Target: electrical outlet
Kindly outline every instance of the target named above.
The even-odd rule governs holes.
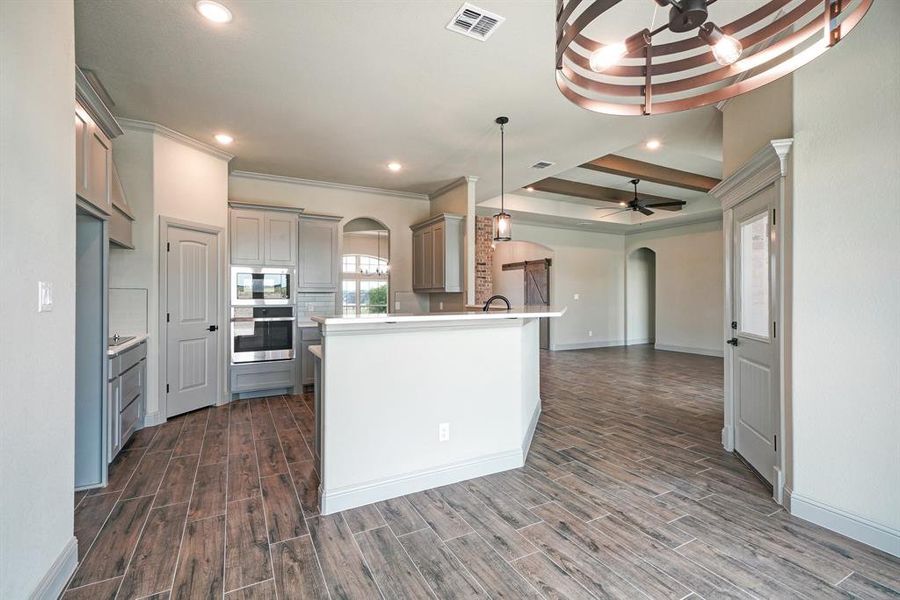
[[[53,306],[52,291],[52,283],[48,282],[39,281],[39,301],[38,312],[47,312],[52,311]]]
[[[445,442],[450,440],[450,423],[440,423],[439,426],[439,442]]]
[[[313,303],[309,303],[306,305],[306,309],[308,313],[311,313],[315,311],[315,306]]]
[[[395,301],[394,306],[395,307],[395,311],[399,311],[400,309],[400,303],[399,301]]]
[[[592,330],[588,330],[588,336],[591,337],[592,337],[593,333]]]
[[[442,311],[443,311],[444,307],[444,305],[442,301],[440,302],[439,303],[439,310]]]
[[[580,294],[576,293],[573,295],[573,299],[577,301],[578,299],[579,301]]]

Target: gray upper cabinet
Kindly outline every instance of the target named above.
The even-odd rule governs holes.
[[[81,71],[76,68],[76,104],[75,108],[76,150],[76,195],[108,215],[111,211],[111,140],[123,133],[116,121]]]
[[[126,200],[123,188],[113,161],[112,166],[110,186],[110,204],[109,237],[110,243],[129,249],[134,249],[133,240],[133,226],[134,216]]]
[[[230,223],[231,247],[231,263],[235,265],[248,266],[266,266],[295,267],[297,259],[297,216],[293,213],[284,211],[235,208],[231,210]]]
[[[266,218],[266,212],[258,210],[232,209],[230,219],[230,229],[231,263],[235,265],[248,266],[263,266],[265,258],[265,250],[264,245]]]
[[[266,212],[264,222],[264,247],[265,265],[270,266],[278,265],[292,267],[296,265],[297,259],[297,216],[291,213],[275,212]]]
[[[340,259],[339,250],[340,228],[340,217],[299,215],[299,258],[297,291],[302,292],[337,292],[340,280]]]
[[[463,259],[464,217],[460,215],[442,214],[420,223],[411,226],[413,233],[413,291],[430,293],[439,292],[461,292],[463,288]]]

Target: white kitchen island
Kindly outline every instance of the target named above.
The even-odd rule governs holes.
[[[359,317],[312,317],[322,331],[320,410],[316,417],[321,436],[320,509],[324,515],[405,494],[522,466],[540,413],[538,319],[561,317],[566,308],[538,306],[486,312],[363,315]],[[442,441],[441,431],[448,429],[450,438]]]

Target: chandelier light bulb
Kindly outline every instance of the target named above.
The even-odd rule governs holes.
[[[625,55],[627,50],[624,41],[606,45],[591,54],[589,60],[590,68],[595,72],[601,72],[618,63]]]
[[[730,65],[737,61],[741,56],[743,48],[740,42],[735,38],[726,34],[717,26],[710,22],[708,22],[699,28],[699,35],[700,39],[709,45],[717,62],[721,65],[726,66]]]

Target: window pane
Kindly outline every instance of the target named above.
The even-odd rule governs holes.
[[[740,331],[763,337],[769,338],[769,241],[768,232],[769,228],[768,211],[742,224],[740,230],[741,266],[740,283],[741,287],[740,302]]]
[[[352,273],[356,271],[356,255],[343,255],[343,272],[348,273]]]
[[[356,306],[356,282],[352,280],[348,281],[346,280],[342,282],[343,302],[344,305],[349,305]]]

